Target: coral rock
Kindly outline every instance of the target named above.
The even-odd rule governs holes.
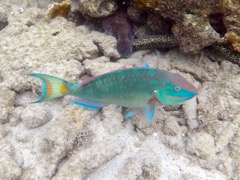
[[[177,121],[175,117],[171,116],[166,120],[164,122],[163,132],[165,135],[176,136],[178,133],[179,135],[180,130],[180,126],[179,126]]]
[[[136,158],[130,157],[132,158],[128,158],[124,164],[123,168],[120,171],[118,176],[120,176],[120,179],[159,179],[159,176],[160,178],[162,173],[161,164],[161,159],[155,158],[157,157],[151,158]]]
[[[40,126],[44,124],[50,120],[46,107],[45,109],[42,104],[34,104],[31,106],[27,106],[23,111],[21,115],[21,119],[22,119],[24,125],[29,128],[35,128]]]
[[[0,162],[1,160],[0,167],[0,175],[1,179],[21,179],[21,175],[22,175],[21,169],[18,165],[13,159],[7,152],[4,152],[0,151]]]
[[[196,53],[203,48],[210,45],[214,42],[221,40],[218,33],[220,33],[223,37],[226,32],[235,32],[239,39],[240,31],[240,13],[239,8],[240,6],[239,1],[210,0],[208,1],[200,0],[185,0],[180,2],[177,0],[167,1],[169,0],[163,0],[159,1],[155,0],[131,0],[131,2],[135,8],[146,10],[153,10],[159,14],[159,19],[162,15],[162,17],[172,20],[174,25],[172,31],[180,43],[180,49],[187,53]],[[232,44],[234,50],[239,52],[239,42],[237,45],[235,40]],[[216,21],[217,24],[221,24],[219,29],[214,26],[213,21]],[[150,24],[157,24],[157,19],[155,23],[153,20]],[[227,39],[229,37],[224,37]]]
[[[115,69],[121,69],[125,67],[123,65],[118,63],[108,62],[110,60],[109,58],[102,56],[104,57],[100,57],[93,60],[88,60],[88,59],[84,61],[84,64],[87,71],[91,76],[95,76]]]
[[[137,23],[143,24],[146,23],[147,20],[146,13],[145,13],[142,11],[138,9],[131,6],[129,8],[128,6],[127,12],[129,19],[134,22]]]
[[[85,14],[92,17],[106,17],[113,14],[117,9],[117,3],[113,0],[79,0],[80,8],[81,13],[85,15]]]
[[[225,34],[225,36],[230,42],[232,46],[235,51],[240,52],[240,37],[234,32],[229,32]]]
[[[167,33],[171,32],[171,25],[172,25],[170,21],[168,21],[160,15],[159,15],[156,13],[149,13],[148,15],[147,24],[150,29],[155,32],[159,34],[169,34]]]
[[[187,122],[189,129],[193,130],[194,129],[198,128],[199,125],[197,121],[197,104],[196,97],[195,97],[189,101],[188,102],[183,104],[183,108],[185,116],[187,120]]]
[[[22,112],[24,108],[21,106],[19,106],[15,108],[10,112],[9,118],[9,122],[10,126],[16,126],[21,120],[20,115],[21,117],[21,112]]]
[[[203,132],[199,132],[191,136],[187,143],[187,151],[188,149],[189,153],[194,154],[199,157],[205,159],[215,152],[214,139],[211,135],[208,134]]]
[[[7,88],[3,87],[0,86],[0,123],[7,123],[9,119],[8,118],[8,113],[15,107],[13,107],[14,105],[14,101],[15,93]]]
[[[179,43],[180,48],[183,52],[190,53],[196,53],[205,47],[210,45],[217,41],[219,37],[218,33],[212,28],[209,22],[207,22],[205,18],[196,16],[197,15],[185,15],[182,22],[179,22],[173,26],[172,30],[175,37],[179,40],[180,45]]]
[[[238,179],[240,176],[240,132],[239,130],[236,136],[231,144],[232,151],[231,153],[231,157],[233,157],[236,161],[236,171],[235,176],[236,178],[234,179]]]

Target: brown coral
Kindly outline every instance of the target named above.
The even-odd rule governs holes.
[[[226,33],[225,36],[231,44],[232,47],[235,51],[240,52],[240,38],[236,33],[231,31],[231,32]]]
[[[46,13],[46,19],[48,19],[48,20],[56,18],[58,16],[62,17],[67,18],[69,11],[70,13],[71,6],[71,2],[67,0],[65,1],[64,1],[60,3],[55,3],[50,6]]]

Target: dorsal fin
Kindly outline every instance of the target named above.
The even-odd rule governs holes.
[[[147,61],[144,61],[144,63],[143,67],[146,68],[150,68],[149,63],[148,65]]]

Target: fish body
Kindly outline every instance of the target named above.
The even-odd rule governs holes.
[[[121,57],[127,57],[132,53],[132,49],[131,40],[133,40],[134,36],[134,35],[131,24],[128,18],[127,17],[127,13],[123,10],[118,10],[115,14],[109,17],[108,17],[102,21],[103,25],[103,27],[106,33],[111,35],[117,38],[117,49]]]
[[[197,92],[197,89],[179,74],[169,72],[152,68],[132,68],[128,69],[121,69],[90,78],[80,84],[76,83],[71,83],[55,77],[43,74],[28,74],[31,76],[39,78],[42,82],[42,97],[36,102],[40,102],[67,95],[72,95],[79,98],[75,100],[71,103],[92,109],[99,109],[109,104],[114,104],[133,109],[133,110],[127,113],[125,117],[130,118],[135,116],[142,112],[146,113],[147,121],[152,121],[157,104],[174,104],[181,103],[195,96]]]
[[[114,104],[130,108],[135,108],[143,105],[147,103],[149,99],[151,99],[153,90],[161,88],[163,86],[164,80],[162,72],[155,69],[139,68],[133,69],[128,69],[112,72],[99,76],[93,78],[86,82],[82,83],[80,87],[75,91],[74,95],[79,97],[83,97],[86,99],[93,101],[102,102],[108,104]]]

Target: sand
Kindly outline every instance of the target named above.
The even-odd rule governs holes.
[[[195,56],[185,55],[178,50],[174,49],[164,53],[157,50],[150,50],[134,52],[128,59],[120,59],[116,62],[112,62],[120,57],[116,49],[116,39],[103,33],[92,30],[85,26],[76,26],[72,23],[60,17],[48,22],[44,17],[47,8],[40,9],[39,5],[26,4],[27,1],[19,2],[10,1],[6,3],[1,1],[1,12],[8,17],[9,25],[0,32],[0,155],[0,179],[88,179],[92,180],[105,179],[206,179],[238,179],[240,175],[240,133],[239,129],[240,119],[240,67],[224,60],[220,63],[212,62],[205,52]],[[30,103],[38,98],[40,93],[40,82],[25,75],[32,72],[50,74],[71,82],[79,82],[85,78],[120,68],[137,66],[145,61],[152,67],[179,73],[196,86],[199,92],[197,97],[181,105],[168,107],[158,106],[154,123],[148,123],[144,117],[140,116],[128,120],[124,120],[125,109],[114,105],[110,105],[98,111],[89,110],[71,104],[72,97],[65,97],[47,102],[34,104]],[[52,34],[59,32],[56,36]]]

